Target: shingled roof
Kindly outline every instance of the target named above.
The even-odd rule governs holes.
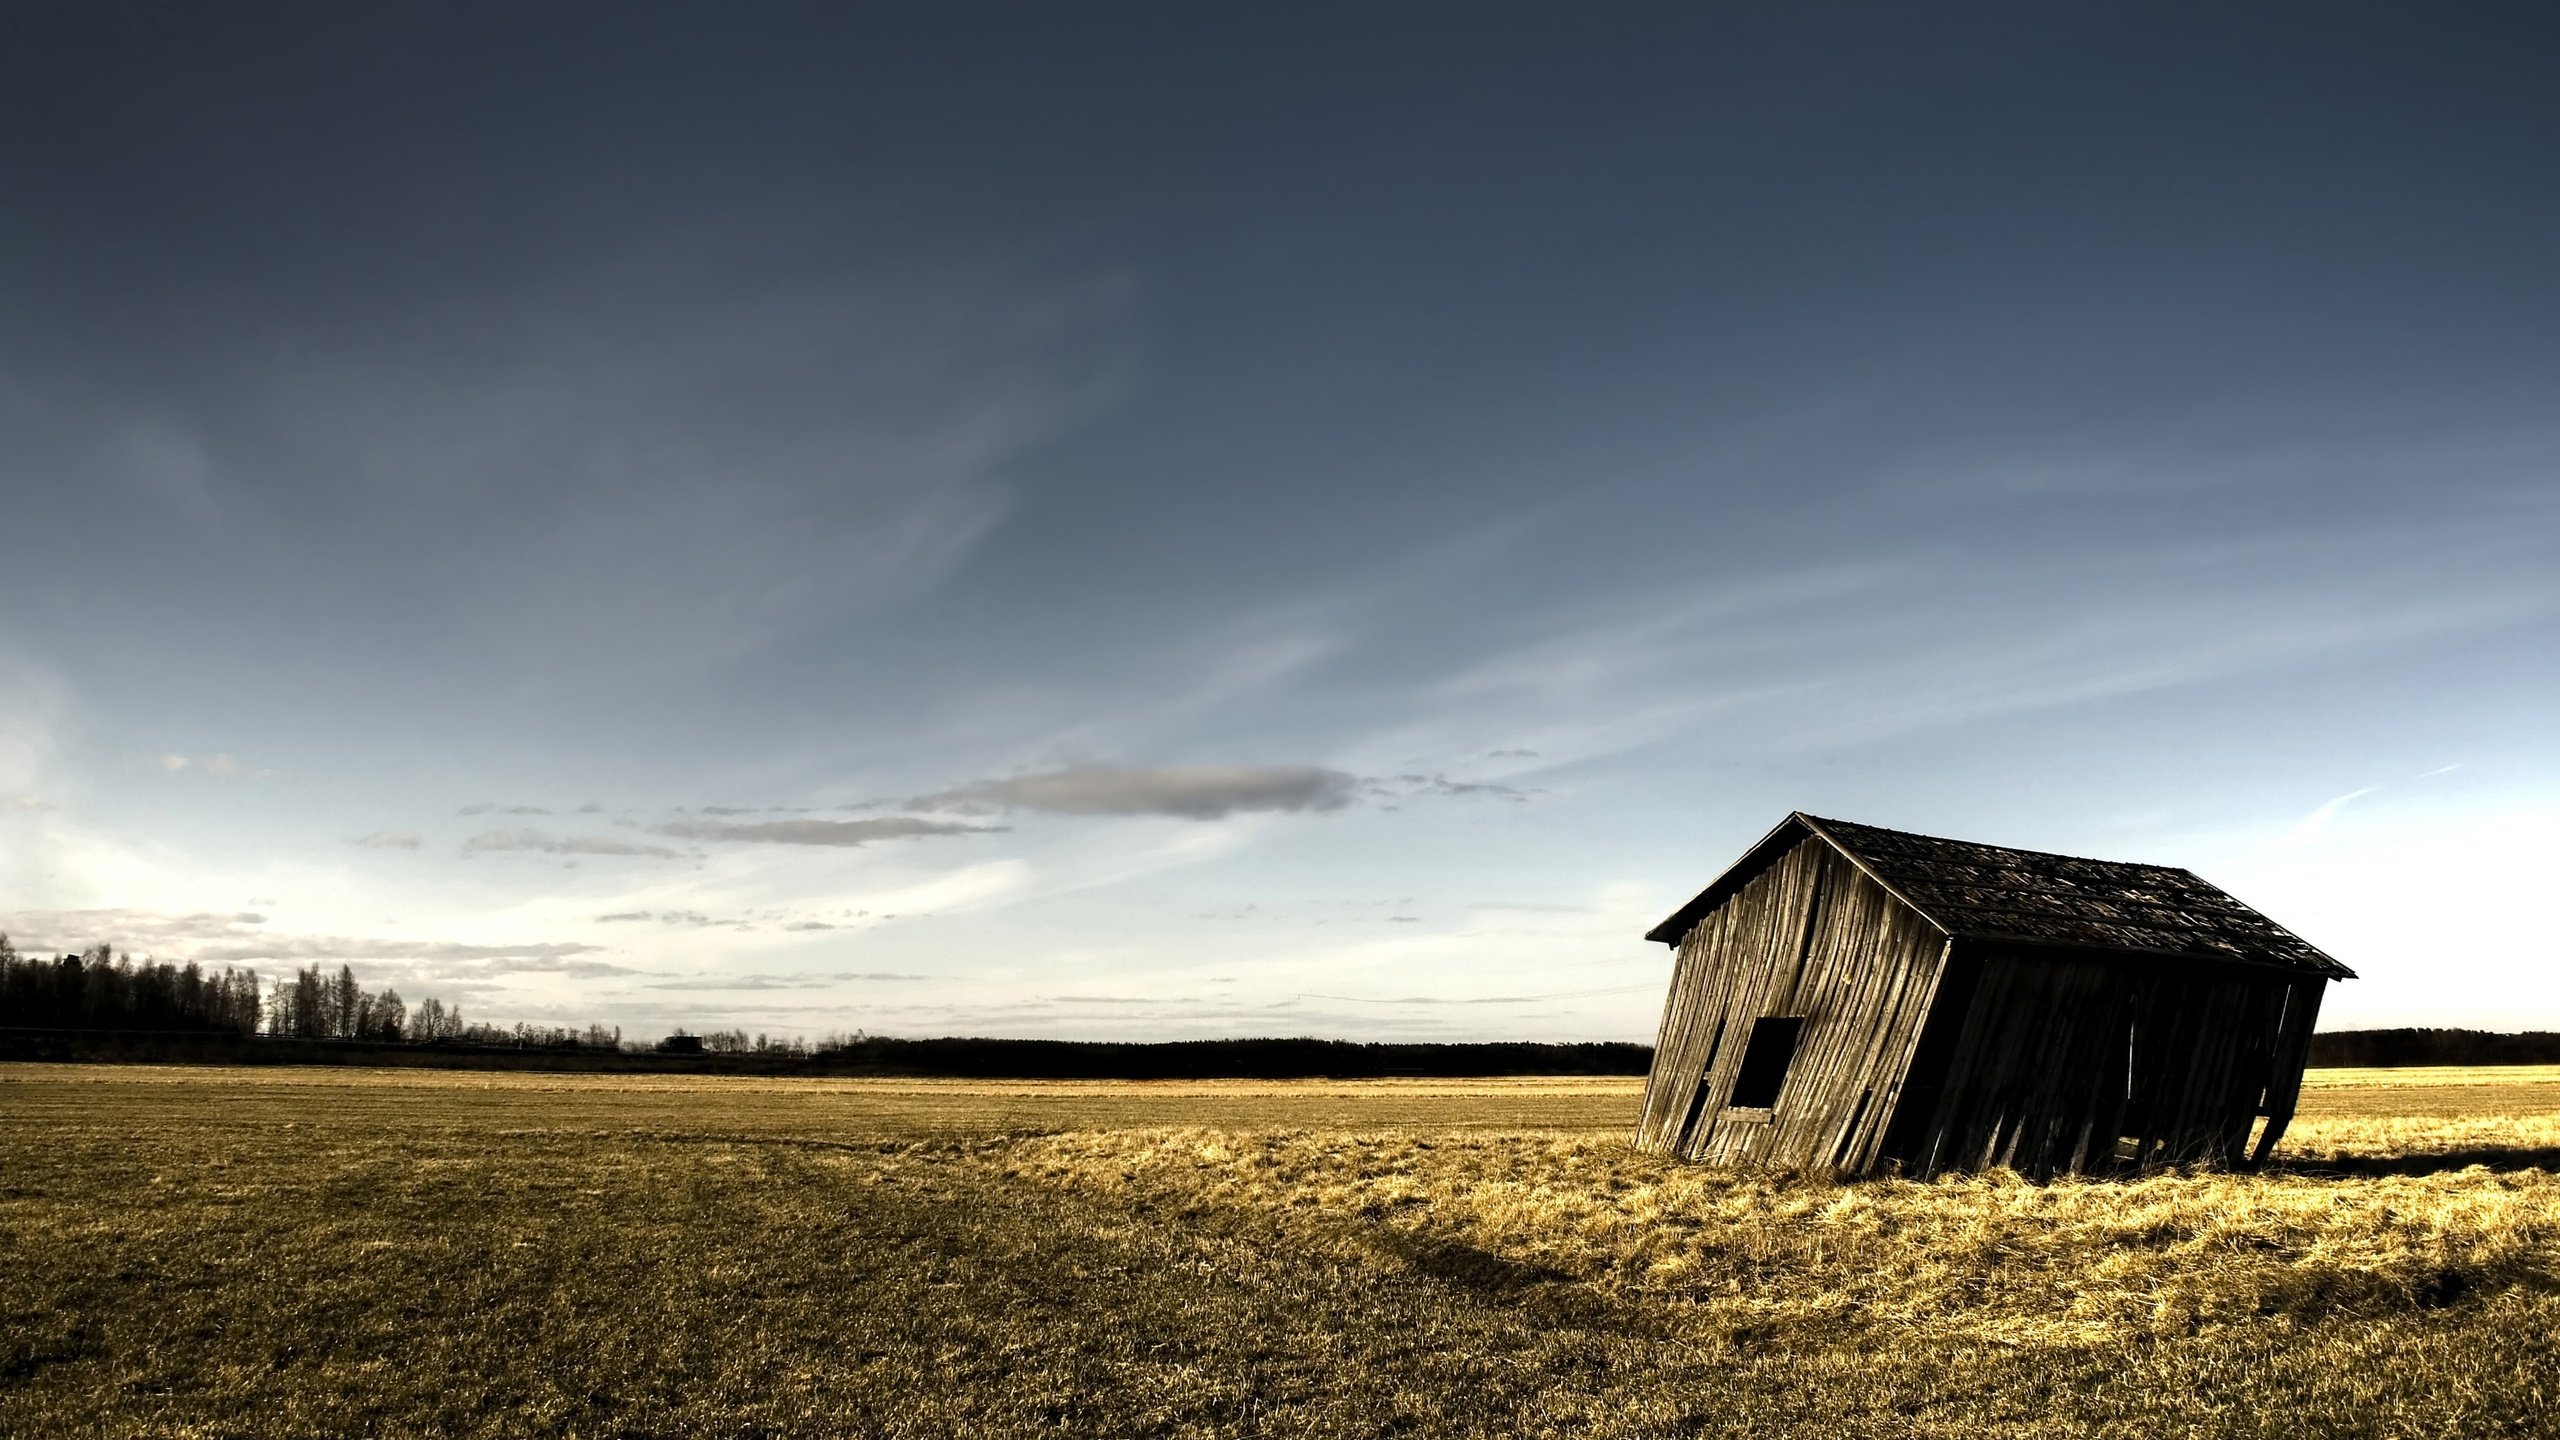
[[[2350,969],[2186,869],[2081,858],[1914,834],[1794,813],[1724,874],[1646,936],[1676,946],[1697,921],[1809,834],[1825,840],[1950,937],[2104,949],[2265,965],[2335,978],[2354,978]]]

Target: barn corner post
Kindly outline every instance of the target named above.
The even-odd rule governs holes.
[[[2182,1163],[2259,1165],[2291,1119],[2322,987],[2353,972],[2190,872],[1941,839],[1795,813],[1647,937],[1674,946],[1675,962],[1634,1141],[1639,1148],[1718,1163],[1917,1176],[2006,1165],[2036,1179]]]
[[[2262,1105],[2264,1123],[2246,1161],[2250,1168],[2262,1168],[2271,1157],[2293,1119],[2307,1065],[2310,1040],[2315,1027],[2326,981],[2320,979],[2304,979],[2287,986],[2285,1007],[2274,1048],[2274,1059]]]
[[[1662,1116],[1668,1107],[1668,1080],[1661,1057],[1676,1048],[1682,975],[1685,969],[1680,948],[1675,941],[1672,951],[1672,970],[1657,1033],[1643,1097],[1629,1143],[1638,1151],[1658,1151],[1666,1148],[1662,1139]]]

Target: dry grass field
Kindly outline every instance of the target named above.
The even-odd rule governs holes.
[[[2035,1186],[2000,1175],[1922,1184],[1722,1173],[1629,1154],[1634,1081],[994,1084],[0,1065],[0,1436],[1939,1435],[2560,1435],[2560,1070],[2316,1072],[2279,1173]]]

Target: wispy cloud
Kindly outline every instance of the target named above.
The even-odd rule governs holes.
[[[822,972],[804,972],[795,974],[748,974],[729,976],[704,976],[650,983],[642,988],[663,991],[729,992],[784,990],[825,990],[847,983],[888,983],[918,981],[931,978],[920,974],[884,972],[828,973]]]
[[[265,769],[254,769],[226,753],[216,753],[193,755],[178,753],[165,753],[156,758],[159,766],[168,773],[195,772],[220,781],[245,776],[255,779],[271,778],[273,771]]]
[[[1236,813],[1334,811],[1349,804],[1360,785],[1357,777],[1341,771],[1310,766],[1225,765],[1136,768],[1085,766],[971,783],[912,801],[918,808],[1024,810],[1073,815],[1155,815],[1214,821]]]
[[[1405,773],[1370,782],[1369,789],[1376,794],[1393,797],[1482,798],[1524,803],[1535,791],[1491,781],[1455,780],[1441,773]]]
[[[1530,994],[1482,996],[1444,995],[1412,995],[1381,997],[1302,992],[1296,998],[1349,1003],[1404,1007],[1520,1004],[1595,998],[1660,990],[1660,983],[1649,982],[1642,985],[1578,991]]]
[[[707,841],[734,841],[803,846],[856,847],[884,840],[999,832],[1008,828],[905,816],[850,820],[824,820],[802,819],[764,822],[674,821],[655,827],[659,833],[678,838]]]
[[[140,953],[187,954],[195,945],[212,940],[256,935],[268,916],[254,911],[166,912],[134,908],[101,908],[74,910],[20,911],[0,914],[0,933],[6,933],[27,953],[67,952],[102,943]]]
[[[412,830],[385,830],[373,832],[356,838],[349,843],[363,848],[415,850],[421,846],[422,838],[419,832]]]
[[[192,434],[164,422],[153,421],[131,424],[108,445],[109,465],[122,472],[139,487],[197,522],[217,521],[223,512],[212,485],[212,471],[204,449]]]
[[[677,852],[661,847],[634,843],[609,836],[558,836],[534,829],[519,828],[481,832],[465,840],[462,849],[466,856],[484,853],[529,851],[554,854],[674,858]]]
[[[2300,847],[2313,841],[2352,802],[2381,788],[2377,786],[2368,786],[2331,798],[2301,818],[2287,834],[2271,845],[2265,853],[2269,855],[2280,854]]]
[[[789,634],[939,585],[996,526],[1012,504],[1000,468],[1116,404],[1128,386],[1130,277],[1114,272],[1070,276],[961,262],[891,278],[803,268],[760,250],[761,229],[709,223],[681,239],[661,235],[529,285],[516,281],[467,301],[483,319],[457,337],[439,305],[378,316],[378,339],[347,351],[321,335],[264,364],[279,415],[313,453],[437,519],[484,507],[496,486],[511,492],[516,523],[488,533],[445,572],[459,621],[474,627],[489,659],[530,680],[567,685],[645,681],[738,660]],[[758,270],[757,286],[699,286],[694,275]]]
[[[1708,583],[1681,595],[1639,594],[1616,597],[1614,610],[1462,668],[1439,684],[1443,695],[1480,704],[1488,697],[1514,696],[1553,702],[1624,693],[1635,683],[1693,672],[1708,641],[1833,619],[1909,577],[1912,567],[1903,561],[1836,564]]]
[[[773,912],[765,912],[750,916],[716,916],[697,909],[678,909],[618,911],[594,916],[595,923],[613,924],[634,923],[654,923],[666,926],[691,929],[718,927],[752,930],[778,919]],[[786,930],[826,930],[838,928],[831,924],[804,920],[777,926]]]
[[[575,957],[598,952],[603,947],[579,942],[541,942],[522,944],[482,944],[446,941],[306,935],[265,938],[205,947],[194,952],[194,959],[218,963],[265,961],[404,961],[467,963],[478,969],[504,971],[574,971],[589,974],[632,974],[641,972],[600,962],[576,961]]]
[[[78,949],[92,943],[108,943],[122,949],[213,964],[348,962],[428,962],[466,967],[476,972],[552,972],[598,975],[640,973],[621,966],[580,958],[600,952],[602,946],[574,941],[487,943],[429,939],[268,933],[266,914],[251,911],[170,913],[136,909],[75,910],[0,914],[0,928],[30,952]]]

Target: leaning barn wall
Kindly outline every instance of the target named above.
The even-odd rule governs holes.
[[[1944,935],[1823,841],[1809,836],[1696,924],[1680,944],[1635,1142],[1639,1148],[1720,1163],[1834,1166],[1854,1174],[1873,1166],[1947,953]],[[1768,1016],[1802,1016],[1806,1023],[1777,1102],[1765,1112],[1727,1108],[1753,1020]]]
[[[2236,1167],[2264,1157],[2290,1118],[2322,982],[2262,968],[2046,949],[1987,947],[1958,961],[1961,969],[1979,965],[1958,1036],[1938,1073],[1934,1064],[1913,1077],[1913,1093],[1931,1098],[1924,1125],[1913,1114],[1896,1134],[1891,1155],[1913,1174],[2006,1166],[2039,1178],[2062,1172],[2100,1173],[2160,1164],[2205,1163]],[[2255,1148],[2251,1142],[2262,1115],[2267,1122]]]

